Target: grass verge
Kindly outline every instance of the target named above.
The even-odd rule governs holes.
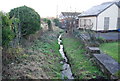
[[[100,70],[99,72],[99,69],[91,62],[92,61],[88,59],[84,54],[85,51],[82,47],[82,43],[81,45],[80,41],[75,38],[70,36],[65,35],[62,37],[63,41],[64,48],[68,58],[69,58],[69,63],[70,61],[72,71],[75,76],[77,76],[74,78],[79,79],[88,79],[95,78],[101,76],[103,77],[104,76]]]
[[[100,49],[106,54],[107,54],[117,61],[118,62],[120,63],[120,59],[119,61],[118,56],[119,58],[118,54],[119,50],[118,49],[120,46],[120,42],[113,42],[109,43],[104,43],[100,45]]]

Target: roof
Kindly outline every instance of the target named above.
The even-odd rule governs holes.
[[[111,6],[111,5],[115,4],[119,5],[117,6],[120,7],[120,1],[115,1],[111,2],[107,2],[103,3],[100,5],[94,6],[88,10],[77,16],[82,17],[93,16],[97,16],[98,15],[105,10]]]
[[[120,9],[120,1],[116,3]]]
[[[60,13],[64,16],[77,16],[82,13],[79,12],[62,12]]]

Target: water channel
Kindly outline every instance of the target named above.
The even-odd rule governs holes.
[[[64,45],[63,47],[61,38],[62,34],[60,34],[58,38],[58,43],[60,46],[60,47],[59,51],[62,56],[64,59],[61,63],[63,63],[62,77],[62,79],[66,79],[64,78],[67,77],[67,79],[74,79],[73,75],[71,71],[70,65],[68,64],[68,60],[66,56],[65,57],[64,49]]]

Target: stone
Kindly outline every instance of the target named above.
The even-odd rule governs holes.
[[[98,51],[101,50],[97,47],[88,47],[89,50],[94,51]]]
[[[109,56],[106,54],[93,54],[94,57],[98,63],[97,62],[98,66],[100,66],[103,71],[104,69],[105,74],[109,75],[111,78],[111,75],[113,75],[120,70],[120,64],[116,61],[110,56]]]
[[[87,47],[87,53],[90,55],[96,54],[100,54],[100,49],[97,47]]]

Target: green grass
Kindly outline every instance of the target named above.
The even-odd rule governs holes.
[[[120,78],[120,70],[113,75],[117,76],[119,78]]]
[[[113,42],[111,43],[105,43],[101,44],[100,48],[101,48],[102,51],[106,54],[107,54],[113,58],[118,62],[120,63],[120,60],[118,60],[118,47],[120,47],[120,44],[117,42]],[[119,45],[118,46],[118,44],[119,44]]]
[[[63,38],[63,43],[65,50],[70,62],[72,71],[75,76],[77,76],[74,78],[79,79],[87,79],[96,78],[96,76],[104,76],[100,70],[99,72],[99,69],[95,66],[94,65],[84,54],[85,51],[82,47],[82,43],[81,45],[80,41],[75,38],[71,37],[67,37],[63,36],[62,40]]]

